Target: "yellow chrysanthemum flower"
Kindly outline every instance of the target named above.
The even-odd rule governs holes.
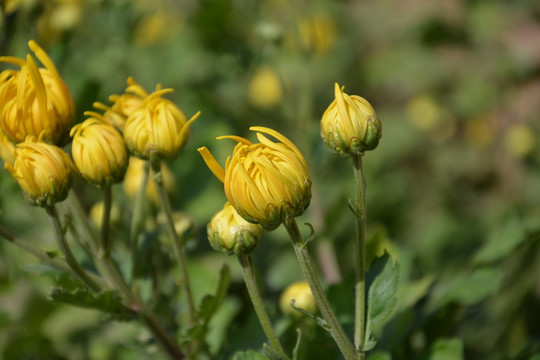
[[[6,163],[5,167],[13,176],[23,191],[26,199],[31,205],[45,206],[49,206],[66,198],[72,182],[72,164],[68,155],[61,148],[39,141],[37,143],[33,137],[29,137],[23,142],[16,145],[14,164]]]
[[[172,101],[162,98],[162,95],[172,92],[172,89],[162,89],[154,92],[145,98],[139,108],[131,113],[127,119],[124,129],[124,138],[129,149],[134,155],[143,159],[160,158],[171,158],[175,156],[185,144],[189,135],[189,125],[201,114],[198,112],[188,121],[185,115]]]
[[[0,126],[6,135],[16,143],[24,141],[28,135],[38,137],[45,142],[62,145],[68,140],[68,133],[74,121],[75,113],[75,107],[68,89],[53,63],[44,50],[39,47],[35,41],[31,40],[28,45],[44,67],[38,68],[37,63],[31,55],[27,55],[26,60],[14,57],[6,56],[0,57],[0,61],[20,66],[20,70],[6,69],[0,76],[0,102],[2,106],[0,112]]]
[[[237,254],[237,255],[250,253],[256,246],[263,232],[262,226],[248,222],[240,216],[231,204],[228,201],[223,208],[215,214],[207,226],[207,232],[209,243],[215,250],[222,251],[229,255]]]
[[[280,308],[283,313],[294,317],[300,317],[301,313],[293,308],[290,301],[294,300],[294,306],[313,314],[317,311],[317,306],[313,295],[307,282],[305,281],[299,281],[288,286],[282,294],[279,302]]]
[[[361,97],[354,95],[350,96],[344,92],[336,82],[335,87],[335,99],[329,106],[322,117],[321,124],[321,137],[329,149],[342,155],[358,155],[368,150],[372,150],[376,148],[381,137],[382,131],[382,124],[376,115],[375,111],[368,101]]]
[[[128,165],[128,155],[125,144],[121,135],[114,127],[105,122],[101,115],[91,112],[85,112],[85,115],[90,117],[82,123],[73,127],[70,134],[73,138],[72,149],[72,154],[75,165],[84,179],[90,183],[99,187],[108,186],[117,182],[122,181]]]
[[[251,127],[250,130],[257,131],[257,137],[260,143],[254,144],[243,138],[236,136],[222,136],[217,139],[229,138],[238,142],[232,156],[228,158],[224,169],[218,164],[205,146],[198,149],[210,169],[224,184],[225,194],[231,204],[243,218],[252,223],[261,224],[266,230],[272,230],[282,223],[302,214],[308,206],[311,198],[311,183],[306,162],[298,148],[288,139],[281,134],[271,129],[263,127]],[[262,134],[268,134],[280,142],[273,142]]]

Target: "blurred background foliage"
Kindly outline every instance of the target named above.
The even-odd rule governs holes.
[[[313,180],[313,201],[300,222],[313,223],[317,236],[310,246],[318,258],[333,305],[350,331],[352,323],[353,260],[351,251],[354,222],[346,201],[354,194],[351,162],[328,153],[319,136],[319,120],[333,98],[334,81],[345,87],[345,92],[368,98],[383,122],[383,136],[378,148],[364,156],[368,188],[368,245],[370,257],[389,251],[402,268],[398,308],[389,321],[377,331],[380,340],[369,359],[540,359],[540,94],[540,2],[535,0],[359,1],[211,0],[1,0],[0,55],[25,56],[29,39],[35,39],[50,54],[75,98],[79,122],[95,100],[108,104],[108,95],[123,93],[128,75],[151,91],[157,83],[176,89],[169,97],[189,116],[201,109],[203,115],[193,124],[189,142],[178,157],[168,163],[175,181],[172,191],[174,209],[189,214],[195,222],[188,248],[195,295],[199,299],[214,288],[221,263],[231,262],[233,280],[227,298],[212,325],[209,343],[224,359],[241,350],[259,349],[265,337],[254,315],[235,262],[224,255],[212,252],[206,240],[205,225],[226,200],[221,187],[195,150],[206,144],[222,163],[234,145],[229,140],[215,141],[215,136],[233,134],[249,137],[249,125],[273,127],[293,140],[306,155]],[[145,330],[131,322],[113,321],[98,311],[53,303],[47,298],[51,287],[59,283],[69,287],[70,280],[39,266],[36,260],[8,243],[0,242],[0,359],[127,359],[162,358]],[[302,277],[285,232],[279,229],[265,235],[254,253],[270,313],[290,349],[296,341],[295,327],[302,327],[306,359],[338,358],[331,338],[306,320],[296,324],[278,311],[278,296],[287,285]],[[7,170],[0,173],[0,222],[9,229],[49,251],[56,249],[44,211],[29,207]],[[119,185],[114,189],[118,208],[116,261],[123,262],[130,204]],[[79,181],[75,186],[89,210],[101,194]],[[163,279],[165,302],[180,299],[171,280]],[[169,254],[166,239],[155,246],[155,231],[144,244]],[[177,271],[170,262],[164,264],[167,271]]]

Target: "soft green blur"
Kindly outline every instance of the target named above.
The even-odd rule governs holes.
[[[157,83],[176,91],[168,96],[185,114],[203,113],[191,126],[190,139],[177,158],[168,163],[174,174],[173,208],[192,215],[195,225],[187,248],[196,301],[214,288],[221,263],[232,260],[212,250],[206,239],[206,224],[226,201],[221,184],[210,172],[195,149],[206,145],[222,165],[235,142],[214,137],[233,134],[250,138],[249,126],[269,126],[295,142],[307,159],[313,182],[313,200],[299,223],[310,222],[317,233],[309,248],[317,258],[332,302],[347,331],[352,331],[353,240],[354,218],[346,204],[355,195],[351,160],[329,153],[320,137],[320,118],[334,98],[334,82],[346,87],[347,94],[363,96],[372,104],[382,122],[382,137],[377,149],[364,155],[367,185],[368,261],[386,250],[401,264],[400,299],[392,318],[378,330],[378,342],[368,359],[540,359],[540,350],[540,96],[540,3],[536,0],[361,1],[209,0],[3,0],[0,4],[0,55],[25,56],[29,39],[34,39],[48,52],[74,97],[78,123],[95,100],[109,105],[108,96],[123,93],[129,75],[151,92]],[[113,320],[97,312],[48,301],[46,296],[54,284],[70,288],[70,280],[38,264],[30,255],[0,239],[0,359],[163,359],[141,325]],[[265,233],[253,253],[259,268],[270,315],[278,325],[288,351],[296,342],[295,326],[279,310],[279,295],[290,283],[303,279],[284,230]],[[236,351],[256,350],[265,339],[242,285],[238,265],[232,262],[233,285],[212,327],[210,346],[221,351],[218,359],[229,359]],[[10,173],[0,171],[0,224],[43,249],[56,252],[51,229],[44,212],[28,206]],[[129,270],[128,231],[131,205],[119,186],[112,189],[123,218],[114,224],[116,262]],[[305,359],[334,359],[337,355],[330,336],[307,321],[302,325]],[[154,257],[167,257],[171,251],[154,231],[143,241]],[[101,199],[101,193],[80,181],[74,185],[88,209]],[[151,305],[159,309],[162,301],[180,299],[172,279],[162,280],[164,296]],[[152,293],[149,278],[140,280],[148,299]],[[170,261],[158,265],[160,271],[178,271]],[[78,256],[84,260],[84,250],[74,247]]]

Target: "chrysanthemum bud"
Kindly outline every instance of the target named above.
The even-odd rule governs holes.
[[[16,143],[24,141],[28,134],[37,137],[45,142],[62,145],[69,139],[67,135],[74,121],[75,113],[75,107],[70,93],[50,58],[34,41],[29,41],[29,47],[44,66],[39,69],[32,55],[28,54],[26,60],[14,57],[6,56],[0,57],[0,61],[20,66],[20,70],[6,70],[0,74],[0,127],[9,138]]]
[[[281,295],[279,304],[283,313],[297,318],[303,315],[291,306],[291,301],[294,300],[294,306],[313,314],[317,311],[317,306],[313,295],[307,282],[303,281],[299,281],[289,285]]]
[[[210,244],[215,250],[222,251],[229,255],[249,254],[256,246],[263,232],[263,228],[259,225],[250,223],[243,219],[230,204],[227,202],[222,210],[215,214],[207,226],[207,233]]]
[[[171,158],[175,156],[185,144],[189,135],[189,126],[200,114],[200,112],[196,113],[189,121],[183,112],[171,101],[160,97],[165,94],[174,91],[171,89],[162,89],[154,92],[145,98],[140,107],[129,115],[124,128],[124,138],[129,149],[135,156],[145,159],[158,158]]]
[[[257,131],[257,137],[260,143],[254,144],[243,138],[236,136],[222,136],[217,139],[229,138],[239,142],[234,149],[232,157],[228,158],[224,169],[217,163],[206,147],[198,149],[206,163],[213,172],[224,184],[225,193],[228,200],[241,216],[249,222],[260,224],[267,230],[273,230],[283,222],[288,222],[293,218],[302,214],[308,206],[311,198],[311,183],[306,161],[296,146],[288,139],[279,133],[271,129],[263,127],[251,127],[250,130]],[[280,142],[273,142],[262,133],[275,137]]]
[[[332,102],[323,115],[321,122],[321,137],[329,149],[344,156],[349,155],[358,155],[366,151],[376,149],[382,134],[382,125],[373,108],[368,101],[361,97],[354,95],[350,96],[343,91],[336,82],[335,87],[335,100]]]
[[[5,167],[13,176],[23,191],[26,199],[31,205],[48,206],[65,199],[71,186],[73,176],[72,171],[72,164],[68,155],[61,149],[53,145],[47,144],[43,142],[36,142],[30,137],[24,142],[17,144],[14,163],[6,163]]]
[[[74,162],[79,172],[86,181],[99,187],[107,186],[122,181],[128,165],[128,154],[122,137],[118,131],[112,126],[105,122],[101,115],[91,112],[85,112],[85,115],[92,116],[83,122],[73,127],[70,134],[73,138],[72,149],[72,154]]]
[[[139,109],[144,100],[148,96],[148,92],[131,77],[127,78],[127,87],[124,94],[118,95],[113,95],[109,96],[109,100],[114,104],[110,107],[99,102],[93,103],[95,108],[105,111],[103,117],[120,131],[123,132],[126,120],[135,110]],[[159,83],[156,87],[156,91],[161,90],[161,86]]]

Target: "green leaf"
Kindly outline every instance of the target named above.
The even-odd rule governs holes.
[[[78,289],[71,292],[61,288],[53,288],[50,293],[49,296],[53,301],[73,305],[79,307],[99,310],[109,314],[118,316],[122,318],[127,318],[135,314],[122,304],[121,298],[114,291],[104,291],[97,294],[92,293],[84,289]]]
[[[467,305],[472,305],[495,293],[501,287],[502,275],[501,270],[493,267],[489,267],[485,268],[480,268],[475,270],[471,273],[464,274],[450,285],[443,285],[448,288],[438,301],[435,302],[440,306],[444,305],[449,302],[454,301]]]
[[[198,315],[199,319],[202,319],[206,323],[210,320],[214,313],[218,310],[220,305],[225,297],[230,283],[230,271],[228,265],[223,265],[220,271],[216,292],[212,295],[207,295],[202,299],[201,304],[199,308]]]
[[[381,351],[377,351],[369,355],[368,360],[391,360],[392,358],[390,353]]]
[[[249,350],[245,352],[239,352],[235,353],[231,359],[232,360],[271,360],[259,353],[252,350]]]
[[[523,241],[527,238],[525,232],[525,230],[521,222],[515,216],[501,226],[496,227],[496,229],[489,238],[487,242],[478,250],[474,257],[474,261],[477,263],[482,263],[493,262],[501,259],[508,255]]]
[[[430,349],[430,353],[429,360],[463,360],[463,344],[461,340],[456,338],[441,338],[436,341]]]
[[[389,254],[385,252],[383,256],[374,259],[367,274],[368,293],[367,304],[367,317],[370,328],[382,323],[390,316],[396,305],[398,300],[396,296],[398,289],[400,274],[399,265],[393,261]],[[368,335],[371,332],[367,331]]]

